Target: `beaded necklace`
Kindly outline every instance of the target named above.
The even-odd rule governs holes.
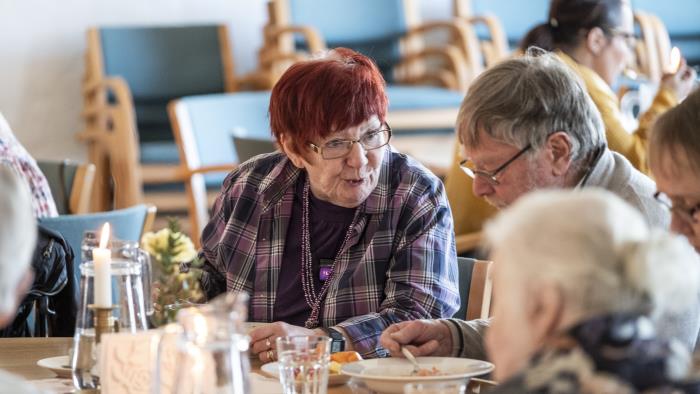
[[[348,228],[341,246],[336,256],[330,269],[331,273],[322,286],[318,294],[316,291],[313,278],[313,264],[310,241],[309,210],[309,199],[310,185],[307,177],[307,179],[304,187],[302,205],[302,283],[303,291],[306,302],[311,309],[311,313],[305,323],[305,327],[310,329],[318,327],[318,322],[320,305],[327,292],[330,285],[335,275],[335,268],[339,260],[340,255],[347,244],[352,234],[352,231],[357,221],[358,216],[356,210],[353,220]]]

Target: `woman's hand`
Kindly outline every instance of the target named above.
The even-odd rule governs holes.
[[[662,78],[661,83],[661,87],[671,91],[679,101],[682,100],[693,90],[696,78],[696,72],[692,67],[688,66],[685,59],[681,59],[680,65],[675,73],[665,74]]]
[[[249,332],[251,340],[251,351],[256,354],[261,361],[266,363],[277,360],[276,342],[276,338],[286,336],[300,336],[323,335],[326,334],[302,327],[292,325],[282,322],[275,322],[255,329]]]
[[[415,356],[449,356],[452,352],[452,337],[447,323],[436,320],[417,320],[398,323],[392,325],[383,332],[380,337],[380,344],[389,351],[392,357],[403,357],[400,350],[401,346],[406,346],[411,353]]]

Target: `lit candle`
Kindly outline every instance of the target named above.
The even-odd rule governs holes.
[[[105,308],[112,308],[111,285],[111,250],[107,248],[109,236],[109,224],[105,223],[102,229],[100,244],[98,248],[94,248],[92,252],[93,256],[94,270],[94,303],[96,307]]]
[[[671,73],[675,73],[679,70],[681,62],[681,54],[679,48],[674,46],[671,51],[670,53],[670,57],[669,61],[668,70]]]

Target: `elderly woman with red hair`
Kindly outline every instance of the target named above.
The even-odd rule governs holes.
[[[348,49],[338,48],[314,59],[298,63],[289,68],[273,88],[270,104],[271,128],[282,152],[258,156],[243,164],[229,175],[214,206],[212,218],[202,233],[202,251],[205,273],[202,282],[209,298],[225,291],[244,291],[250,294],[249,320],[273,323],[257,328],[250,333],[253,352],[264,362],[275,360],[274,339],[287,335],[328,335],[333,339],[333,350],[356,350],[367,358],[387,355],[377,342],[381,332],[394,322],[424,318],[450,317],[458,308],[457,271],[452,218],[442,183],[419,163],[390,149],[391,129],[386,122],[387,102],[382,76],[369,58]]]

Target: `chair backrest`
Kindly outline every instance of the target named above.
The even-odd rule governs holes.
[[[234,147],[238,161],[242,163],[258,155],[273,152],[277,149],[274,142],[271,138],[260,139],[262,138],[255,138],[233,135],[232,138]]]
[[[463,257],[458,257],[459,287],[461,304],[459,309],[453,317],[468,320],[489,318],[490,314],[492,287],[492,262],[472,259]]]
[[[192,225],[191,232],[196,244],[201,230],[208,219],[208,207],[205,184],[210,186],[221,185],[225,176],[239,161],[231,140],[232,133],[236,132],[241,137],[246,136],[251,138],[270,139],[271,133],[268,116],[270,92],[259,91],[257,92],[240,92],[227,94],[184,97],[169,103],[169,113],[180,155],[181,168],[189,199],[189,212]]]
[[[409,27],[417,23],[417,15],[412,0],[357,0],[353,1],[339,0],[274,0],[278,2],[286,2],[288,24],[310,26],[316,29],[321,34],[329,48],[342,46],[351,48],[373,58],[386,78],[391,81],[391,70],[399,61],[401,57],[401,51],[399,40],[406,32]]]
[[[79,266],[81,262],[81,245],[85,231],[99,231],[105,222],[109,222],[114,238],[127,241],[140,241],[149,210],[154,211],[148,206],[143,204],[128,208],[105,212],[76,215],[60,215],[56,217],[40,218],[39,222],[49,228],[60,232],[74,251],[75,270],[74,274],[79,280]]]
[[[50,188],[57,207],[58,213],[62,215],[69,214],[81,214],[89,212],[93,184],[94,182],[95,166],[89,163],[85,164],[78,163],[67,160],[61,161],[36,161],[39,167],[47,179]]]
[[[166,107],[168,102],[175,98],[187,95],[218,93],[233,89],[233,81],[232,58],[227,29],[225,25],[204,25],[200,26],[122,27],[105,27],[91,30],[90,34],[98,35],[98,39],[88,41],[100,46],[88,50],[97,52],[103,69],[92,72],[105,76],[120,76],[127,82],[133,98],[140,141],[173,141],[169,125]]]

